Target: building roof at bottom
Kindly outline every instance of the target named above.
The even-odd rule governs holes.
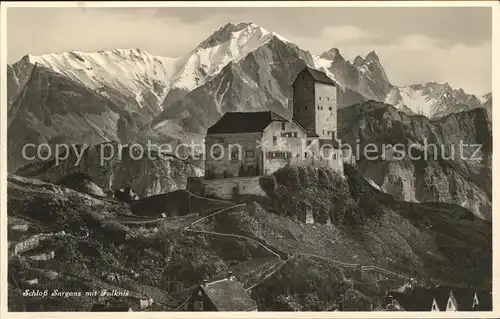
[[[433,296],[429,294],[419,294],[400,292],[395,291],[391,291],[387,294],[391,296],[407,311],[431,311]]]
[[[207,283],[205,286],[201,286],[206,295],[214,305],[218,311],[248,311],[256,308],[257,306],[255,302],[247,293],[244,289],[242,283],[241,283],[235,279],[230,279],[219,280],[211,283]]]

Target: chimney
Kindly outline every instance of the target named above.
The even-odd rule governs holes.
[[[202,284],[202,286],[206,286],[208,281],[207,279],[203,279]]]
[[[233,280],[234,279],[233,272],[232,271],[228,271],[228,276],[226,277],[230,280]]]

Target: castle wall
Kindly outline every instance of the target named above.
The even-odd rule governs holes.
[[[235,193],[242,195],[259,195],[264,196],[266,195],[260,186],[260,176],[255,176],[253,177],[240,177],[219,179],[205,180],[206,179],[201,180],[201,185],[196,185],[196,187],[191,187],[188,179],[188,189],[196,193],[198,193],[204,196],[212,197],[229,200],[231,199]]]
[[[315,101],[315,128],[316,132],[320,137],[322,139],[333,138],[333,132],[337,132],[337,87],[330,85],[317,82],[314,83]]]
[[[256,146],[262,139],[262,133],[233,133],[231,134],[217,134],[207,135],[205,139],[205,154],[206,158],[205,165],[205,177],[208,179],[230,177],[239,177],[241,166],[243,165],[246,174],[259,175],[262,170],[262,150]],[[213,148],[214,152],[209,151],[215,143],[223,147],[216,146]],[[221,158],[219,158],[218,152],[220,152]]]
[[[276,122],[269,123],[269,126],[264,130],[263,137],[266,147],[263,153],[263,174],[270,174],[282,167],[289,165],[301,165],[303,157],[302,151],[303,149],[302,143],[306,143],[306,134],[299,126],[292,122]]]

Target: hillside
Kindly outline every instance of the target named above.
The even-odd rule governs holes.
[[[36,155],[30,147],[26,152],[26,156],[22,154],[24,146],[32,143],[37,146],[42,144],[53,145],[60,143],[96,144],[109,141],[119,141],[123,143],[129,143],[137,141],[138,136],[134,133],[141,122],[141,118],[121,109],[106,97],[73,80],[42,66],[33,66],[27,74],[28,78],[13,101],[8,112],[8,170],[13,171],[29,162],[28,158]]]
[[[491,224],[475,217],[468,211],[453,205],[433,203],[425,204],[400,202],[370,186],[353,167],[346,167],[347,179],[342,178],[332,171],[303,168],[290,169],[285,168],[261,181],[269,197],[243,197],[234,201],[247,204],[202,220],[198,214],[159,219],[154,222],[135,217],[128,205],[31,179],[8,175],[9,241],[13,244],[37,234],[64,232],[41,239],[37,247],[13,257],[10,247],[9,286],[12,292],[30,287],[82,291],[106,289],[127,290],[130,297],[112,298],[120,305],[138,308],[140,298],[153,297],[155,302],[151,309],[174,310],[184,302],[191,287],[206,277],[216,280],[232,270],[258,302],[261,310],[334,310],[340,294],[344,295],[344,305],[350,310],[369,310],[371,305],[377,305],[385,289],[399,287],[411,278],[421,283],[440,282],[486,287],[491,286]],[[96,298],[41,298],[26,297],[18,303],[31,310],[69,309],[89,310]],[[333,216],[333,225],[305,224],[294,219],[302,211],[296,209],[301,201],[326,209],[319,209],[320,216]],[[37,261],[31,257],[53,251],[51,260]],[[38,278],[38,283],[29,285],[33,278]]]

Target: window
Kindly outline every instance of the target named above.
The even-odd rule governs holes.
[[[239,150],[235,150],[231,152],[231,160],[238,160],[239,158]]]
[[[327,99],[328,100],[330,100],[328,96]]]
[[[311,145],[311,142],[313,141],[309,140],[307,142],[307,146]]]
[[[281,129],[284,130],[285,130],[285,125],[284,121],[281,125]]]
[[[304,154],[304,158],[307,158],[308,156],[307,152],[305,153]]]
[[[305,110],[307,111],[307,106],[305,106]]]
[[[253,150],[246,150],[245,153],[245,157],[248,158],[254,158],[255,156],[255,151]]]
[[[222,138],[220,138],[219,141],[220,143],[224,143],[224,139]]]
[[[297,132],[293,132],[293,137],[297,137],[298,135],[297,136],[298,133]]]
[[[332,111],[332,107],[329,107],[329,110]]]
[[[277,145],[277,137],[275,136],[273,136],[273,144],[274,146]]]
[[[213,158],[216,159],[220,159],[221,154],[221,150],[218,146],[217,148],[213,149]]]
[[[203,309],[203,302],[201,301],[195,301],[194,304],[194,309],[200,311],[204,310]]]
[[[321,100],[321,96],[319,96],[319,100]]]
[[[277,158],[282,159],[290,158],[292,154],[290,153],[292,152],[282,152],[274,151],[270,151],[266,153],[266,157],[269,158],[273,159]]]

